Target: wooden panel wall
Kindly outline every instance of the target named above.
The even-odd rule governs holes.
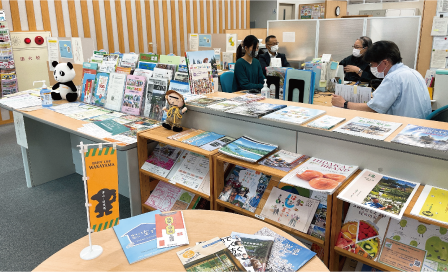
[[[173,53],[177,55],[183,55],[187,46],[188,33],[223,33],[229,24],[231,28],[244,29],[249,29],[249,20],[250,0],[33,0],[1,0],[2,7],[5,11],[11,31],[51,31],[53,37],[80,37],[93,38],[96,42],[96,48],[113,52],[117,51],[142,53],[147,52],[156,52],[160,54]]]
[[[424,78],[426,74],[426,71],[430,68],[431,54],[432,53],[433,37],[431,36],[431,32],[433,20],[433,17],[436,16],[437,8],[437,1],[425,0],[424,5],[422,20],[420,35],[420,39],[418,55],[416,71],[417,70]]]

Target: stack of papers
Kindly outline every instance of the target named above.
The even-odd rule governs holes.
[[[371,98],[371,93],[372,89],[369,87],[362,87],[357,85],[353,85],[335,84],[335,94],[341,96],[347,101],[355,103],[367,103]]]
[[[25,95],[21,95],[13,96],[3,99],[0,100],[0,104],[1,104],[14,109],[20,109],[29,107],[40,106],[42,103],[40,98],[38,97],[27,94],[23,94]]]

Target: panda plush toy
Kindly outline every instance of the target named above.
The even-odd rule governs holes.
[[[69,102],[73,102],[77,100],[78,96],[77,88],[76,87],[72,80],[74,79],[76,74],[72,64],[70,62],[64,63],[59,63],[53,60],[52,65],[54,68],[54,79],[58,82],[53,85],[51,95],[53,100],[58,100],[65,99]]]

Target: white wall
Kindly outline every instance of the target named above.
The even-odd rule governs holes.
[[[361,4],[357,4],[347,5],[347,9],[348,15],[359,15],[359,11],[362,10],[370,10],[393,9],[418,8],[418,11],[416,15],[422,15],[423,11],[424,2],[425,1],[421,0],[413,2],[409,1],[403,2],[393,2],[383,3]]]

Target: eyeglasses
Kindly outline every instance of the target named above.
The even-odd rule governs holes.
[[[356,49],[364,49],[364,47],[351,46]]]
[[[266,45],[272,46],[279,45],[279,42],[275,43],[271,43]]]

